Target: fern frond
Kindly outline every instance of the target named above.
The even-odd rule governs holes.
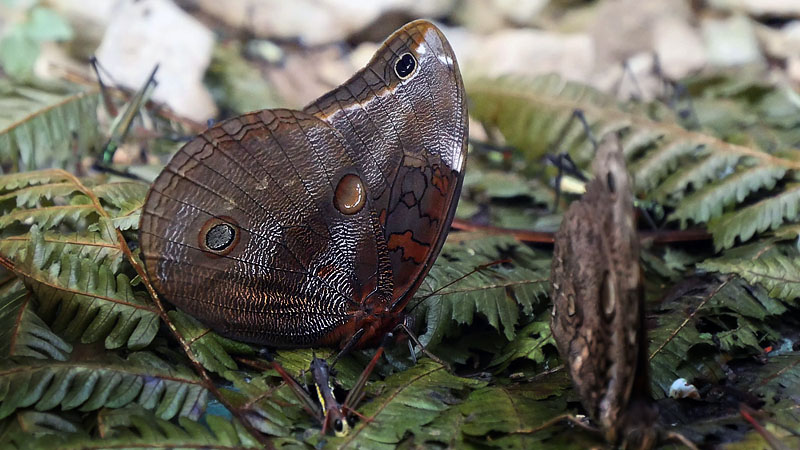
[[[152,446],[219,448],[259,448],[263,447],[237,422],[226,420],[218,416],[206,415],[202,424],[183,416],[179,417],[177,425],[137,406],[130,406],[122,409],[104,409],[98,415],[98,432],[107,439],[122,445]]]
[[[50,358],[62,361],[66,360],[73,347],[55,334],[36,314],[31,305],[32,296],[20,281],[16,280],[0,287],[0,353],[3,357],[22,356],[37,358]]]
[[[76,162],[97,144],[99,137],[97,115],[97,109],[99,94],[97,89],[76,92],[69,89],[36,87],[13,85],[4,80],[0,86],[0,167],[3,172],[13,172],[58,167],[65,167]]]
[[[515,77],[470,82],[471,115],[485,124],[498,129],[509,143],[520,149],[531,162],[538,162],[546,151],[567,151],[578,164],[587,164],[592,158],[591,144],[579,121],[571,119],[575,111],[581,110],[596,138],[610,131],[621,131],[623,148],[638,192],[677,210],[669,217],[679,221],[684,228],[690,220],[698,224],[708,222],[717,249],[729,248],[736,240],[747,241],[757,234],[797,219],[800,200],[796,194],[796,184],[781,186],[777,182],[800,168],[800,160],[779,157],[756,148],[730,143],[706,133],[686,130],[671,118],[653,119],[639,109],[629,110],[609,97],[580,84],[564,81],[553,75],[531,79]],[[770,199],[756,197],[764,190],[769,190]]]
[[[71,339],[79,339],[87,344],[105,338],[105,348],[117,348],[124,345],[132,349],[140,349],[150,343],[158,329],[159,319],[157,311],[146,298],[134,293],[130,280],[124,273],[116,274],[106,265],[97,263],[92,259],[67,253],[56,253],[54,245],[48,245],[34,227],[31,231],[31,240],[26,250],[18,255],[23,258],[8,268],[24,280],[29,289],[35,294],[39,302],[38,311],[45,320],[52,321],[53,329]]]
[[[724,376],[724,371],[720,364],[719,353],[742,357],[763,354],[763,347],[780,337],[768,322],[786,312],[787,308],[771,297],[762,289],[750,286],[742,278],[718,281],[705,279],[701,281],[689,280],[675,291],[670,300],[659,305],[657,316],[658,326],[647,333],[650,340],[650,366],[654,396],[660,398],[666,395],[672,382],[678,378],[693,379],[697,378],[716,379]]]
[[[30,172],[25,172],[8,174],[0,176],[0,193],[21,189],[30,186],[45,184],[52,184],[70,181],[72,178],[68,173],[58,169],[49,169]]]
[[[473,391],[462,405],[458,406],[464,416],[472,416],[472,420],[467,421],[462,429],[463,433],[472,436],[484,436],[492,432],[515,433],[530,433],[551,419],[562,414],[566,408],[566,400],[559,396],[552,397],[544,392],[557,392],[567,387],[570,383],[567,377],[552,377],[547,384],[549,389],[543,389],[531,384],[503,386],[491,386]]]
[[[128,248],[115,229],[114,214],[130,217],[130,213],[139,209],[146,190],[140,183],[124,183],[96,186],[93,192],[73,176],[63,171],[51,170],[42,173],[14,174],[0,177],[0,185],[11,190],[2,196],[7,202],[0,202],[3,214],[0,218],[0,248],[2,264],[19,276],[38,298],[38,313],[58,332],[70,339],[80,339],[86,343],[104,339],[107,348],[117,348],[124,345],[131,349],[140,349],[149,344],[158,330],[158,311],[144,292],[135,293],[128,275],[120,271]]]
[[[670,220],[679,220],[682,227],[686,227],[690,220],[696,223],[706,223],[713,219],[722,216],[724,208],[744,201],[750,194],[762,189],[772,190],[778,181],[786,175],[786,168],[763,165],[744,168],[683,198],[669,217]],[[683,173],[678,171],[675,175]]]
[[[709,182],[716,180],[721,174],[732,171],[741,158],[740,156],[721,153],[711,153],[703,151],[704,156],[698,155],[701,160],[690,166],[686,166],[668,176],[663,182],[654,189],[650,197],[657,202],[679,201],[689,190],[698,191]]]
[[[499,372],[504,370],[514,361],[521,358],[529,359],[537,363],[542,363],[545,359],[544,346],[548,344],[555,345],[555,342],[550,331],[550,324],[549,315],[545,315],[536,321],[530,323],[518,331],[514,339],[503,348],[501,352],[496,354],[490,364],[490,367],[498,366],[495,372]]]
[[[122,231],[131,230],[138,230],[141,212],[149,185],[136,182],[125,182],[123,183],[110,183],[94,187],[93,191],[104,204],[112,217],[112,223],[115,228]]]
[[[795,396],[800,389],[800,353],[795,350],[772,355],[767,359],[767,363],[757,368],[747,379],[741,380],[741,386],[744,391],[765,401],[764,409],[774,415],[776,422],[786,426],[788,430],[797,429],[800,425],[800,417]],[[794,436],[796,442],[798,436]]]
[[[792,243],[768,241],[743,246],[727,251],[719,257],[707,260],[698,265],[700,269],[727,274],[736,274],[751,283],[763,286],[771,297],[778,299],[796,307],[800,305],[800,253]]]
[[[99,265],[104,265],[114,272],[118,271],[124,256],[122,251],[116,241],[116,235],[112,234],[114,229],[109,226],[99,227],[95,231],[68,233],[62,233],[51,231],[43,233],[38,233],[38,226],[35,232],[22,234],[0,239],[0,253],[12,260],[24,259],[24,254],[32,244],[32,238],[41,239],[50,254],[70,254],[88,259]]]
[[[103,409],[98,412],[95,425],[91,424],[85,429],[52,413],[28,411],[19,412],[9,430],[2,436],[3,442],[9,449],[56,448],[66,450],[77,449],[140,448],[188,448],[221,449],[264,448],[238,423],[209,415],[201,423],[182,416],[173,422],[158,417],[151,411],[133,405],[116,409]],[[295,440],[285,439],[274,444],[298,444]]]
[[[492,327],[501,332],[508,341],[515,337],[514,328],[519,319],[520,312],[531,316],[534,306],[546,297],[549,286],[550,255],[536,252],[507,236],[501,236],[478,239],[465,238],[461,243],[457,235],[451,235],[436,263],[422,284],[414,300],[425,299],[416,315],[420,320],[424,318],[429,330],[419,338],[427,345],[434,346],[457,325],[471,324],[476,314],[484,316]],[[497,263],[484,268],[489,263]]]
[[[743,242],[748,240],[757,233],[776,229],[788,221],[797,220],[800,216],[800,183],[790,183],[783,190],[753,204],[729,213],[709,222],[708,228],[714,237],[715,248],[719,250],[732,247],[738,238]]]
[[[169,364],[146,352],[133,353],[125,360],[109,355],[95,361],[80,361],[58,362],[17,358],[0,363],[0,418],[4,418],[21,408],[33,407],[36,411],[47,411],[59,407],[63,410],[93,411],[103,407],[118,408],[134,403],[153,411],[156,416],[163,419],[169,419],[178,415],[197,419],[205,409],[207,394],[198,377],[189,370]]]
[[[450,399],[455,391],[485,386],[485,382],[457,377],[448,373],[442,366],[428,359],[422,359],[411,369],[392,375],[385,380],[385,387],[382,394],[360,408],[359,412],[369,419],[358,423],[348,436],[341,438],[330,438],[327,442],[337,447],[392,448],[410,431],[415,430],[432,421],[450,407]]]
[[[116,223],[128,223],[127,228],[121,228],[117,226],[118,229],[138,229],[138,223],[139,213],[143,205],[149,186],[143,183],[135,182],[117,182],[96,186],[92,190],[103,203],[109,206],[105,209],[109,212]],[[134,223],[132,219],[136,219]]]
[[[237,365],[229,353],[233,353],[251,355],[255,353],[249,345],[228,339],[219,335],[203,325],[199,321],[180,311],[175,310],[168,313],[172,322],[189,345],[199,361],[208,370],[221,374],[227,370],[236,369]]]

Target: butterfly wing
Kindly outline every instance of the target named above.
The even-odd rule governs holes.
[[[140,228],[142,256],[148,274],[159,294],[222,334],[246,341],[280,347],[314,345],[338,326],[349,321],[363,296],[380,289],[376,243],[377,217],[370,207],[352,151],[338,131],[313,116],[289,110],[265,110],[227,120],[207,130],[178,151],[152,186],[144,205]]]
[[[466,99],[463,84],[453,51],[441,31],[429,22],[420,20],[408,24],[389,37],[366,66],[340,87],[325,95],[306,107],[305,111],[327,122],[337,129],[354,148],[356,161],[362,169],[369,196],[382,224],[391,262],[394,288],[394,309],[402,308],[431,266],[441,248],[453,217],[462,182],[466,157],[467,121]]]
[[[553,312],[551,327],[559,352],[566,363],[584,406],[592,417],[599,422],[611,442],[616,442],[624,425],[623,415],[633,394],[646,397],[648,392],[633,392],[635,385],[641,390],[648,386],[642,291],[638,244],[634,218],[632,186],[617,139],[612,136],[606,138],[599,147],[594,166],[595,178],[588,184],[584,197],[570,206],[556,235],[552,268]]]

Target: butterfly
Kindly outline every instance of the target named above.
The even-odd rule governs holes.
[[[454,53],[440,29],[422,19],[405,25],[385,41],[368,64],[345,83],[299,111],[282,109],[256,111],[218,123],[192,140],[177,152],[152,185],[144,204],[140,226],[141,255],[149,278],[162,296],[221,334],[238,340],[275,347],[337,346],[346,348],[375,344],[403,320],[403,310],[439,254],[452,221],[462,183],[466,159],[467,107],[463,84]]]
[[[582,404],[589,415],[600,427],[607,442],[627,448],[651,449],[664,437],[657,426],[658,412],[650,397],[642,272],[639,262],[639,245],[634,210],[633,183],[627,171],[619,138],[613,132],[600,143],[593,165],[594,179],[586,185],[586,195],[571,204],[555,237],[551,276],[553,306],[551,328],[559,353],[567,368]],[[667,437],[695,447],[682,436],[668,432]]]

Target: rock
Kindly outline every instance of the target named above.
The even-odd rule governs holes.
[[[48,4],[55,10],[70,22],[76,32],[79,39],[92,41],[96,44],[101,40],[105,29],[112,19],[118,2],[106,0],[84,0],[77,2],[73,0],[49,0]]]
[[[461,28],[446,28],[444,32],[454,49],[458,59],[462,72],[466,78],[477,76],[488,76],[492,77],[507,74],[517,74],[536,75],[548,73],[558,73],[572,80],[583,81],[588,80],[594,68],[594,49],[589,35],[557,33],[530,29],[508,29],[487,35],[471,33]]]
[[[126,0],[118,3],[96,54],[100,62],[109,71],[115,82],[132,89],[140,89],[155,65],[160,65],[156,78],[158,83],[152,98],[166,104],[177,113],[196,121],[203,122],[216,115],[216,108],[211,96],[202,83],[203,77],[210,60],[214,40],[213,35],[208,29],[169,0]]]
[[[781,60],[785,60],[786,69],[786,73],[789,78],[796,83],[800,82],[800,21],[793,21],[785,25],[779,29],[761,25],[756,28],[756,32],[763,49],[766,54],[775,59]]]
[[[586,28],[591,35],[595,45],[597,69],[603,71],[620,64],[633,56],[643,52],[651,52],[655,49],[660,23],[670,21],[667,23],[689,22],[692,14],[685,2],[677,1],[612,0],[600,2],[591,21]]]
[[[699,32],[684,20],[673,16],[664,18],[664,20],[656,22],[654,32],[654,49],[659,58],[663,74],[672,79],[680,79],[705,66],[707,62],[706,51],[703,40]]]
[[[709,0],[710,7],[732,11],[743,11],[752,15],[761,16],[796,17],[800,17],[800,1],[796,0]]]
[[[382,15],[394,11],[403,11],[412,17],[423,17],[434,18],[446,15],[455,6],[456,0],[432,0],[421,2],[410,0],[352,0],[344,2],[335,0],[296,0],[289,2],[282,0],[266,0],[255,2],[248,0],[197,0],[196,5],[205,12],[236,28],[249,30],[255,35],[261,37],[287,39],[299,39],[302,43],[312,46],[335,42],[343,40],[348,36],[359,31],[376,20]]]
[[[723,19],[707,18],[702,23],[702,32],[706,45],[709,62],[714,65],[723,66],[732,66],[764,62],[754,28],[751,22],[746,16],[737,15]]]
[[[454,21],[472,31],[483,33],[496,31],[510,24],[518,26],[529,26],[534,24],[540,13],[549,2],[549,0],[463,0],[454,12],[453,17]]]

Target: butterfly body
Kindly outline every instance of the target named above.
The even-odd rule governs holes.
[[[402,311],[438,255],[453,217],[461,185],[466,155],[467,117],[463,85],[452,50],[440,30],[426,21],[411,22],[388,38],[367,66],[345,83],[301,110],[262,110],[219,122],[179,150],[154,183],[145,202],[140,227],[142,258],[153,285],[160,294],[225,336],[276,347],[343,346],[356,334],[359,346],[374,344],[402,320]]]

